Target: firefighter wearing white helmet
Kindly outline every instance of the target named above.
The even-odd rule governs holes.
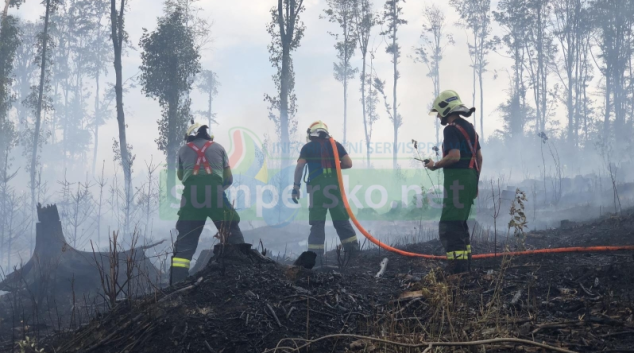
[[[208,126],[192,122],[185,134],[186,144],[179,149],[178,156],[178,167],[177,176],[183,183],[184,188],[181,201],[181,207],[178,213],[179,217],[176,226],[179,233],[175,242],[170,272],[170,284],[175,284],[184,280],[188,277],[191,260],[196,250],[199,239],[208,217],[212,220],[219,231],[228,229],[228,234],[221,234],[227,243],[234,244],[245,243],[239,225],[240,217],[229,202],[224,191],[231,186],[233,179],[227,153],[221,145],[213,141],[213,136],[208,133]]]
[[[208,125],[202,125],[198,123],[194,123],[192,120],[192,123],[188,128],[186,132],[185,139],[188,143],[191,140],[195,139],[199,132],[200,131],[201,133],[204,129],[205,131],[209,129]],[[209,135],[207,132],[207,135],[212,142],[214,138],[214,135]]]
[[[471,116],[475,109],[465,106],[456,92],[451,90],[442,92],[434,101],[430,113],[435,115],[445,127],[443,133],[443,158],[438,161],[429,161],[425,166],[431,170],[443,169],[444,179],[444,190],[443,207],[439,225],[439,238],[445,248],[450,272],[457,273],[470,271],[471,250],[469,229],[467,223],[473,205],[478,192],[478,184],[482,163],[482,154],[478,136],[473,125],[463,118]]]
[[[311,124],[309,128],[307,129],[307,133],[306,142],[310,142],[311,141],[310,137],[320,137],[324,139],[325,139],[329,137],[328,127],[325,123],[320,120]]]
[[[343,146],[336,141],[336,144],[340,160],[335,162],[327,124],[321,121],[316,121],[310,125],[307,131],[307,143],[302,148],[297,163],[294,176],[294,185],[292,195],[293,201],[299,203],[301,183],[305,167],[309,171],[306,176],[307,191],[310,197],[309,206],[309,223],[311,227],[308,243],[308,250],[317,253],[317,267],[327,264],[324,258],[325,232],[326,213],[330,213],[334,227],[344,248],[344,256],[348,259],[358,252],[359,246],[356,234],[351,224],[343,202],[336,173],[336,163],[340,163],[341,169],[347,169],[352,167],[352,160]]]

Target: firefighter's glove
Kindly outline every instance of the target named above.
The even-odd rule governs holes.
[[[300,185],[296,184],[295,183],[292,192],[292,198],[293,202],[297,204],[299,203],[298,199],[300,198]]]

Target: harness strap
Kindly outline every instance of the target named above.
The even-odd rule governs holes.
[[[478,143],[478,135],[475,131],[475,144],[472,144],[471,140],[468,133],[464,128],[459,125],[453,123],[448,125],[456,127],[463,135],[467,142],[472,155],[469,166],[470,169],[475,169],[480,174],[480,168],[477,162],[476,156],[477,152],[476,150]]]
[[[321,153],[321,159],[322,175],[326,177],[333,177],[332,173],[333,165],[331,158],[334,160],[334,156],[330,152],[328,147],[332,147],[324,141],[320,141]]]
[[[197,156],[196,162],[193,171],[193,175],[198,175],[200,168],[201,162],[204,167],[207,174],[212,174],[212,170],[208,160],[205,155],[206,150],[215,142],[212,141],[208,141],[201,147],[203,148],[198,148],[192,141],[186,145],[196,152]]]

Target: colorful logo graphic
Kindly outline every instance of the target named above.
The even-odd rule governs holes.
[[[268,180],[267,159],[264,153],[263,145],[256,134],[249,130],[244,128],[232,128],[229,132],[230,140],[230,144],[228,152],[230,166],[234,175],[241,175],[247,178],[252,178],[266,184]]]
[[[277,201],[285,197],[285,185],[292,185],[292,174],[295,168],[287,168],[283,170],[273,170],[269,169],[267,152],[262,142],[256,134],[248,129],[239,127],[229,130],[231,144],[228,151],[229,161],[234,177],[234,184],[227,191],[227,195],[243,218],[251,218],[249,214],[255,212],[255,218],[263,218],[269,226],[282,227],[293,221],[296,217],[299,210]],[[252,205],[257,205],[253,211]]]

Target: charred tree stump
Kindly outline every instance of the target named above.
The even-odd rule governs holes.
[[[57,304],[72,296],[80,298],[86,295],[94,297],[103,293],[103,288],[100,273],[108,273],[111,267],[112,259],[118,259],[118,282],[121,286],[131,280],[129,287],[133,291],[128,295],[137,295],[144,294],[151,285],[160,285],[164,280],[156,268],[145,255],[143,247],[136,248],[117,253],[115,257],[109,252],[89,252],[79,251],[70,246],[65,239],[56,204],[44,207],[38,204],[37,211],[39,221],[36,225],[36,243],[32,258],[20,268],[16,267],[0,284],[0,290],[11,292],[24,292],[35,299],[36,304],[40,305],[47,299],[56,299]]]

